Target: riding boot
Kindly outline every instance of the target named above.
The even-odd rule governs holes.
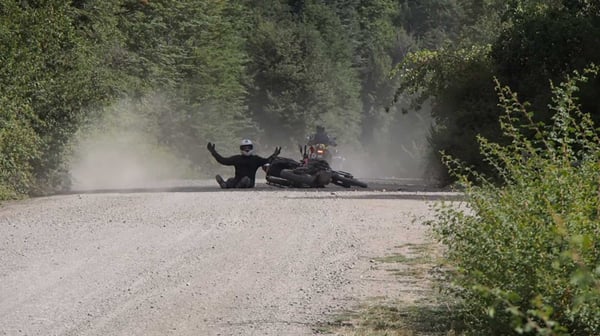
[[[227,188],[227,185],[223,178],[219,175],[216,175],[215,178],[216,180],[220,186],[220,187],[224,189]]]

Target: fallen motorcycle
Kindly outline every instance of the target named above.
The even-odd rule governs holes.
[[[303,150],[300,146],[303,157],[302,162],[287,158],[276,158],[267,166],[262,168],[265,170],[267,183],[273,185],[283,187],[310,188],[322,188],[330,183],[347,188],[354,186],[368,188],[367,184],[354,178],[352,174],[342,171],[334,171],[326,160],[318,158],[311,158],[306,145]]]
[[[319,159],[312,160],[307,164],[287,158],[275,158],[268,166],[264,168],[267,174],[266,177],[267,183],[278,186],[302,188],[321,188],[332,182],[332,173],[327,162]]]
[[[331,178],[332,183],[347,188],[349,188],[353,186],[357,186],[362,188],[366,188],[369,186],[363,182],[358,180],[351,174],[347,172],[341,171],[333,171],[332,170],[333,174]]]
[[[337,185],[348,188],[354,186],[358,186],[364,188],[368,188],[367,184],[356,179],[351,173],[332,169],[328,162],[325,158],[334,158],[327,145],[318,145],[304,146],[299,146],[299,149],[302,156],[302,162],[305,167],[315,167],[311,170],[316,170],[320,172],[326,172],[330,174],[330,182]]]

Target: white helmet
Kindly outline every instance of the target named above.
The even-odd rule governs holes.
[[[254,147],[252,141],[248,139],[243,139],[240,144],[240,150],[242,155],[248,156],[253,155],[254,151]]]

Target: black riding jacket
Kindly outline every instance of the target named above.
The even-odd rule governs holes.
[[[239,181],[242,177],[246,176],[250,178],[253,184],[255,183],[255,178],[256,172],[259,168],[268,163],[273,159],[273,155],[267,158],[265,158],[255,155],[251,155],[247,156],[243,155],[236,155],[228,157],[224,157],[215,151],[211,153],[216,160],[218,162],[224,165],[233,166],[235,167],[235,179]]]

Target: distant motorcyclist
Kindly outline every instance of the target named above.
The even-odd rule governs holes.
[[[337,143],[335,142],[335,138],[329,136],[326,132],[324,127],[319,125],[317,127],[316,125],[316,130],[315,134],[310,137],[309,138],[308,145],[325,144],[323,145],[333,146],[337,146]]]
[[[274,152],[270,157],[266,158],[261,157],[254,154],[254,146],[251,140],[247,139],[243,139],[240,144],[240,148],[241,154],[228,157],[221,156],[215,149],[215,144],[210,142],[207,144],[207,148],[217,162],[223,165],[234,166],[235,170],[235,176],[225,181],[220,175],[216,175],[216,179],[221,188],[253,188],[255,185],[255,177],[257,169],[268,163],[281,152],[281,148],[277,146]]]

